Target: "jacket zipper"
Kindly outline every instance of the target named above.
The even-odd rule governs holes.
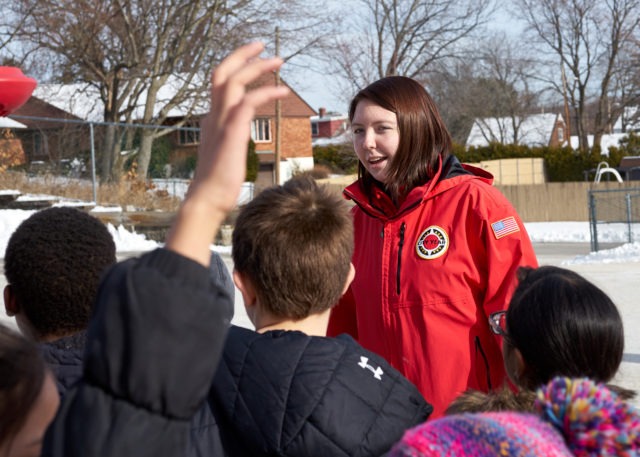
[[[476,351],[479,351],[485,365],[486,373],[486,378],[488,390],[492,390],[492,386],[490,377],[489,364],[485,353],[481,345],[480,341],[479,336],[476,336],[475,339]]]
[[[405,226],[405,222],[402,222],[400,229],[400,237],[398,245],[397,273],[396,279],[397,285],[397,294],[400,295],[401,289],[401,268],[402,254],[402,250],[404,243]]]

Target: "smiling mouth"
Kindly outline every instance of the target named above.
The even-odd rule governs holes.
[[[379,158],[370,159],[367,161],[371,164],[376,164],[381,162],[387,159],[385,158],[387,157],[381,157]]]

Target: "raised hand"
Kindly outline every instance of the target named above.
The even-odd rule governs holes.
[[[246,86],[263,74],[273,71],[283,64],[280,58],[262,59],[258,58],[264,47],[262,43],[252,43],[239,48],[222,61],[211,76],[211,112],[201,121],[201,142],[198,153],[198,161],[194,180],[182,205],[166,242],[167,247],[208,266],[210,256],[209,246],[226,214],[235,206],[246,172],[246,155],[250,132],[250,123],[258,106],[286,95],[289,90],[285,87],[265,86],[248,91]]]

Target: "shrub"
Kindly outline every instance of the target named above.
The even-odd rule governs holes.
[[[337,145],[317,146],[313,147],[313,156],[315,164],[326,166],[334,173],[347,174],[352,174],[357,172],[358,159],[351,144],[343,144],[341,145]]]
[[[567,147],[531,147],[520,145],[506,145],[499,143],[495,143],[482,147],[471,147],[467,149],[461,145],[454,145],[453,152],[461,162],[470,163],[491,160],[513,158],[541,157],[544,159],[547,177],[550,182],[557,182],[580,181],[590,178],[589,172],[597,167],[599,162],[605,161],[612,167],[618,166],[622,157],[629,155],[640,154],[640,138],[632,133],[622,144],[620,148],[609,148],[609,157],[602,156],[600,148],[593,148],[586,152],[580,152]]]
[[[259,159],[255,149],[255,145],[254,141],[250,139],[248,146],[247,160],[246,177],[246,181],[251,182],[255,182],[257,178],[259,169]]]
[[[166,135],[161,137],[154,139],[152,146],[151,155],[148,170],[149,178],[166,178],[165,167],[169,162],[169,158],[172,147],[171,142]]]

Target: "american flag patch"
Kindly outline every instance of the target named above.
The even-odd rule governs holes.
[[[507,235],[520,231],[520,229],[514,217],[511,216],[491,224],[492,229],[496,238],[499,239]]]

